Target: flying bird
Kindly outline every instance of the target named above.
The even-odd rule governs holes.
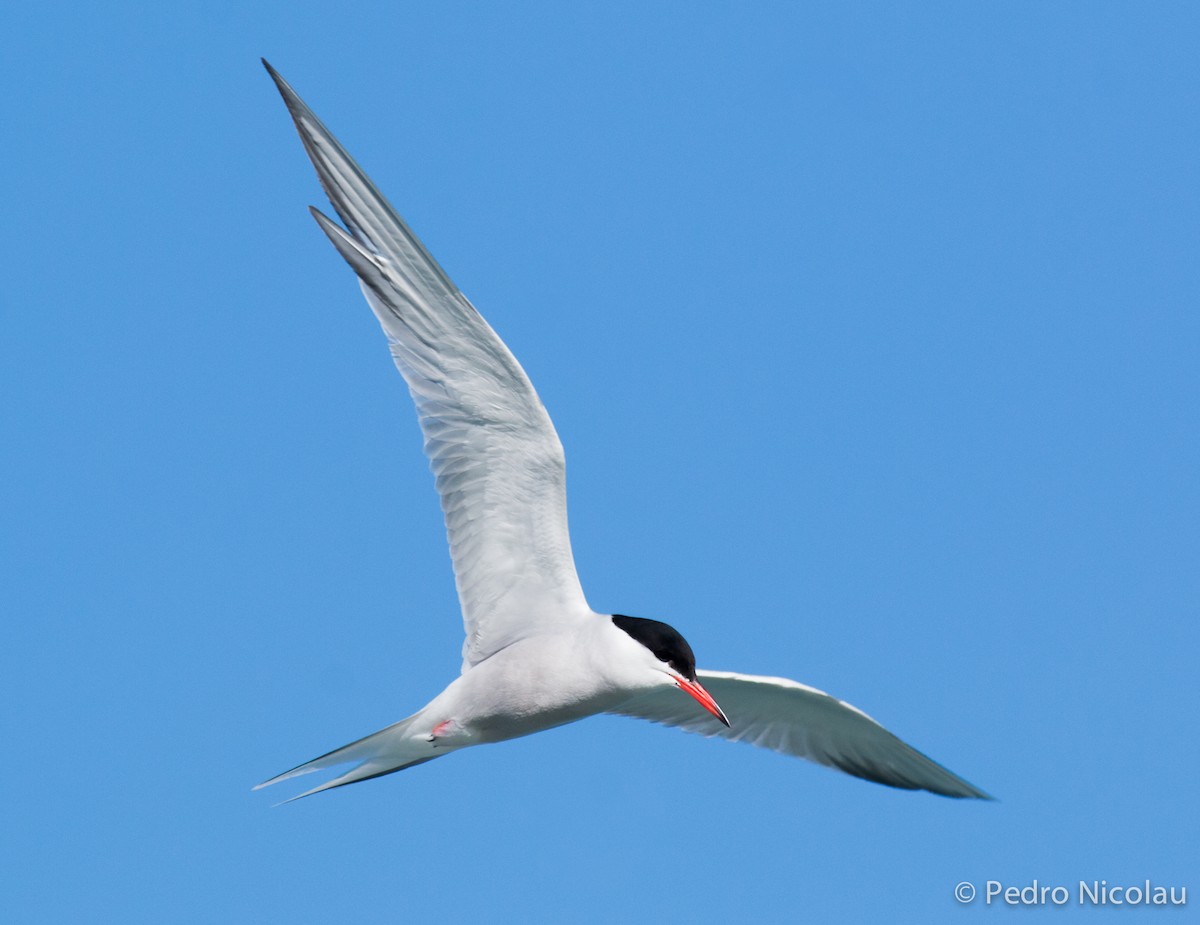
[[[676,629],[658,620],[593,612],[585,599],[574,564],[567,527],[564,452],[551,420],[521,365],[346,151],[280,75],[263,61],[280,92],[341,225],[313,207],[310,212],[358,277],[362,292],[377,317],[416,407],[442,507],[465,628],[461,674],[427,705],[406,719],[267,780],[260,787],[353,762],[350,770],[292,799],[400,771],[463,748],[520,737],[601,713],[621,714],[772,749],[893,787],[924,790],[951,797],[988,799],[988,795],[897,738],[859,709],[793,680],[697,669],[693,649]]]

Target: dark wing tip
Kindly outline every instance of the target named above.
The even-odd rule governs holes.
[[[282,89],[282,85],[286,85],[286,83],[281,76],[272,66],[265,57],[261,57],[260,60],[262,64],[274,82]]]
[[[289,110],[295,115],[298,110],[302,111],[307,108],[298,95],[290,85],[269,63],[265,58],[261,58],[262,63],[284,100]]]
[[[993,797],[927,757],[906,745],[922,762],[930,773],[915,775],[910,768],[902,770],[846,755],[830,756],[830,763],[839,770],[855,777],[898,789],[919,790],[954,799],[976,799],[995,802]]]

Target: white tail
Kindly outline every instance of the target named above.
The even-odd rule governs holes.
[[[410,717],[296,767],[257,785],[255,790],[315,771],[329,768],[355,761],[360,763],[347,772],[321,785],[282,802],[290,802],[322,791],[381,776],[426,762],[454,750],[450,747],[436,749],[428,740],[407,736],[407,730],[415,716]]]

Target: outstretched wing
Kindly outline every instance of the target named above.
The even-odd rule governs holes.
[[[903,789],[921,789],[950,797],[992,799],[988,795],[899,739],[862,711],[823,692],[788,679],[699,670],[698,679],[726,713],[731,725],[727,728],[674,688],[662,688],[636,698],[612,712],[679,727],[686,731],[748,743],[829,766],[861,778]]]
[[[358,276],[364,293],[384,329],[394,358],[415,402],[442,505],[465,626],[464,670],[515,641],[590,615],[576,574],[567,528],[564,454],[552,422],[520,364],[348,154],[286,82],[264,61],[285,101],[322,184],[346,230],[313,208],[314,217]]]

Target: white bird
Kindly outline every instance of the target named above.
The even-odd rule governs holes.
[[[345,229],[313,207],[312,215],[357,276],[415,403],[443,511],[466,632],[461,675],[414,715],[263,782],[260,787],[353,761],[354,768],[293,799],[412,767],[462,748],[520,737],[600,713],[623,714],[780,751],[890,786],[959,797],[989,798],[985,793],[912,748],[858,709],[814,688],[786,679],[696,670],[692,649],[675,629],[658,621],[592,612],[585,599],[575,569],[567,528],[564,454],[552,422],[517,360],[329,131],[265,59],[323,186]]]

